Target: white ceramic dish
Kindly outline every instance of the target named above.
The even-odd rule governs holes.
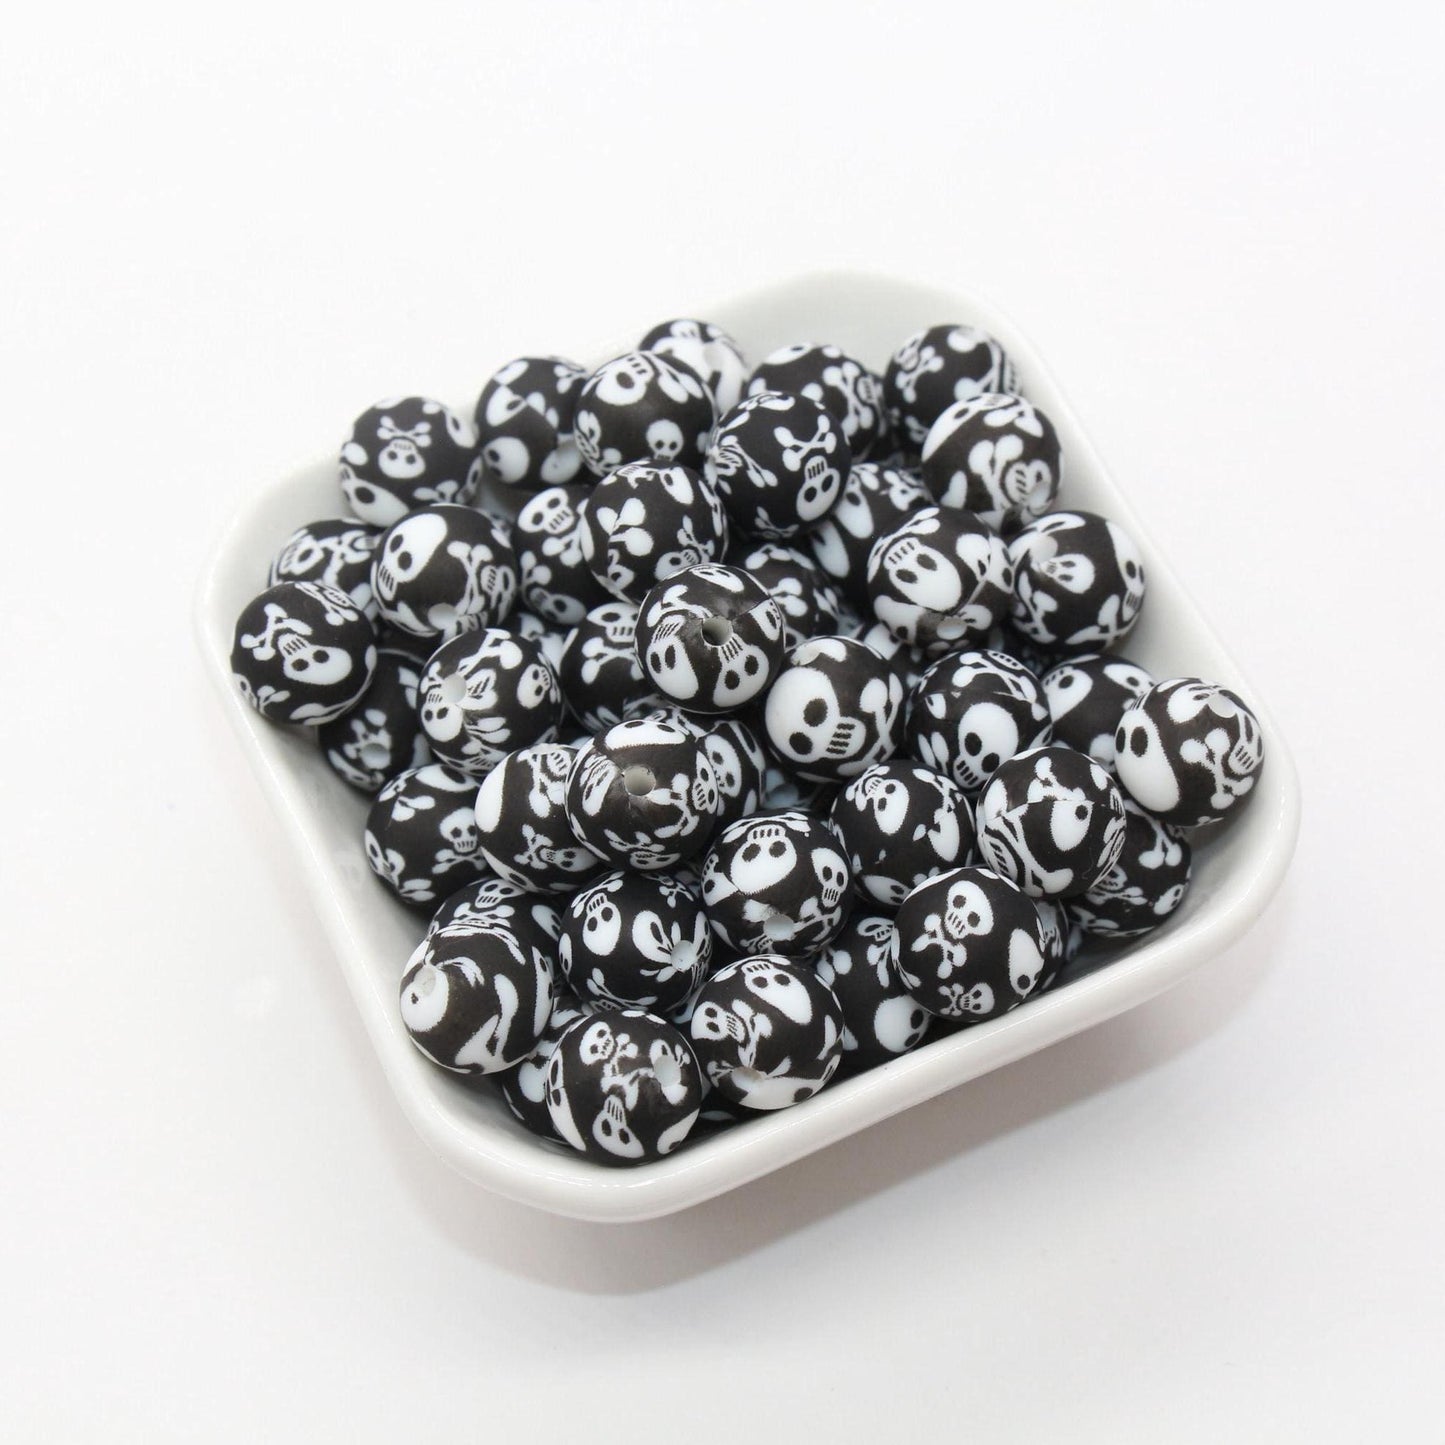
[[[723,325],[754,360],[794,340],[831,340],[877,369],[909,332],[942,321],[968,321],[997,335],[1017,365],[1020,388],[1055,420],[1067,460],[1063,504],[1097,510],[1121,521],[1138,540],[1148,571],[1149,598],[1126,652],[1159,675],[1198,675],[1225,683],[1245,696],[1260,714],[1268,757],[1255,797],[1239,818],[1196,850],[1194,883],[1183,907],[1167,926],[1100,965],[1081,963],[1060,987],[1002,1017],[942,1040],[798,1105],[686,1148],[667,1160],[630,1170],[608,1170],[535,1139],[514,1122],[499,1100],[470,1091],[431,1066],[411,1044],[398,1019],[397,988],[404,963],[424,929],[423,921],[392,901],[371,877],[360,844],[366,802],[334,777],[306,738],[269,726],[248,708],[232,684],[228,660],[235,615],[264,583],[268,561],[296,525],[342,511],[331,454],[259,493],[226,532],[202,580],[196,613],[203,652],[237,732],[285,826],[381,1064],[406,1114],[431,1146],[464,1175],[505,1196],[560,1214],[609,1223],[647,1219],[695,1205],[1138,1004],[1165,989],[1236,939],[1257,918],[1283,876],[1295,844],[1299,811],[1298,783],[1291,758],[1267,711],[1180,585],[1085,437],[1072,410],[1026,340],[991,307],[960,293],[866,275],[828,274],[804,277],[697,312]],[[447,400],[468,407],[487,370],[506,358],[486,356]],[[578,357],[593,364],[628,348],[627,340]]]

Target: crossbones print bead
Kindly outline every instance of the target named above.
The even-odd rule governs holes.
[[[466,632],[439,647],[423,670],[419,692],[421,722],[435,757],[455,769],[481,779],[511,751],[556,738],[562,715],[562,697],[559,682],[539,643],[507,630],[488,627],[479,632]]]
[[[611,595],[639,603],[658,582],[699,564],[722,561],[728,543],[728,518],[715,488],[691,467],[637,463],[621,467],[598,482],[586,501],[579,535],[583,556],[598,583]]]
[[[832,805],[831,819],[848,853],[855,887],[872,905],[896,909],[913,888],[935,874],[964,864],[974,841],[971,810],[961,789],[948,777],[912,761],[896,760],[870,767],[841,791]]]
[[[697,1119],[705,1086],[689,1041],[669,1023],[641,1010],[627,1009],[595,1014],[574,1022],[560,1037],[547,1068],[547,1100],[552,1123],[558,1137],[596,1163],[618,1166],[635,1165],[667,1156],[684,1141]]]
[[[282,582],[261,592],[242,609],[236,623],[230,661],[235,682],[246,701],[270,722],[318,727],[345,714],[359,701],[371,682],[377,659],[374,625],[346,593],[319,581]]]
[[[892,756],[902,736],[903,687],[896,671],[883,658],[855,638],[817,637],[792,650],[768,693],[762,717],[769,745],[787,766],[804,778],[833,783],[853,778]]]
[[[1070,918],[1085,934],[1117,941],[1140,936],[1161,925],[1181,905],[1190,881],[1192,861],[1190,843],[1177,831],[1166,827],[1130,798],[1125,798],[1125,843],[1112,868],[1088,891],[1068,903]]]
[[[428,908],[486,872],[474,810],[477,781],[435,762],[399,773],[379,792],[368,813],[363,838],[366,855],[373,872],[401,901],[411,906]]]
[[[1012,623],[1026,638],[1058,653],[1092,653],[1104,651],[1123,639],[1136,623],[1144,600],[1145,580],[1142,560],[1133,539],[1117,524],[1094,512],[1052,512],[1025,526],[1008,545],[1013,571]]]
[[[567,810],[575,836],[615,866],[650,872],[669,868],[704,849],[715,827],[719,799],[711,764],[700,742],[685,729],[662,720],[646,718],[619,723],[578,751],[567,785]]]
[[[1040,680],[1052,721],[1052,740],[1074,747],[1112,770],[1116,755],[1115,733],[1125,712],[1154,685],[1154,679],[1137,664],[1121,656],[1085,654],[1060,664],[1047,671]]]
[[[713,323],[691,319],[673,319],[659,324],[648,331],[638,344],[638,351],[659,353],[685,366],[698,376],[713,403],[716,416],[722,416],[740,401],[748,376],[748,366],[738,345],[727,333]]]
[[[979,393],[1015,393],[1014,369],[998,342],[979,329],[968,325],[945,324],[931,327],[908,338],[891,359],[883,377],[885,401],[900,440],[915,452],[921,449],[934,422],[950,405]]]
[[[758,542],[748,538],[744,545],[734,547],[729,557],[729,563],[761,584],[777,604],[783,617],[785,650],[789,651],[816,635],[839,633],[842,608],[836,591],[820,568],[802,551],[779,542]]]
[[[712,765],[719,798],[717,828],[758,811],[762,808],[766,758],[762,745],[750,725],[737,717],[703,716],[688,713],[674,703],[642,700],[628,716],[660,719],[678,726],[699,740]]]
[[[592,1010],[559,985],[555,995],[547,1024],[533,1049],[515,1067],[499,1075],[502,1097],[513,1115],[528,1131],[542,1138],[558,1140],[547,1102],[546,1077],[547,1066],[560,1038],[573,1023],[592,1014]]]
[[[765,952],[802,957],[818,951],[837,933],[851,910],[851,871],[840,839],[826,819],[800,811],[783,811],[746,818],[724,829],[707,855],[702,871],[702,897],[712,928],[725,948],[735,953]]]
[[[629,706],[653,692],[637,656],[637,604],[633,602],[605,602],[591,610],[567,635],[557,673],[569,711],[591,733],[601,733],[621,722]]]
[[[470,882],[450,893],[435,910],[429,922],[428,931],[434,932],[453,924],[466,924],[498,918],[531,936],[541,929],[538,947],[554,942],[560,934],[560,916],[552,901],[539,896],[529,887],[495,876],[485,876]]]
[[[853,459],[841,426],[825,407],[805,397],[764,392],[744,399],[719,421],[707,451],[705,474],[718,490],[734,522],[743,533],[762,539],[785,540],[820,520],[836,504]]]
[[[363,793],[374,794],[392,777],[405,768],[419,767],[432,759],[417,711],[421,666],[405,652],[379,647],[375,670],[366,692],[345,715],[317,728],[317,742],[329,766],[346,782]]]
[[[764,585],[741,569],[708,562],[690,567],[657,584],[644,599],[636,631],[636,651],[646,677],[664,697],[698,713],[722,713],[736,710],[760,695],[768,687],[783,658],[783,615]]]
[[[518,511],[511,535],[518,564],[521,597],[526,607],[551,626],[571,627],[580,622],[590,608],[603,604],[610,595],[594,575],[583,550],[582,521],[585,500],[592,488],[586,484],[555,485],[538,492]]]
[[[382,534],[381,529],[347,518],[331,518],[307,523],[293,532],[271,564],[267,585],[274,586],[282,582],[307,580],[323,582],[345,593],[375,623],[381,613],[372,593],[371,576],[374,553]]]
[[[945,1018],[979,1022],[997,1016],[1017,1006],[1037,988],[1044,965],[1042,921],[1031,899],[1012,883],[987,868],[969,866],[938,875],[911,891],[896,916],[893,959],[902,981],[914,999],[930,1012]]]
[[[507,527],[482,512],[467,506],[439,505],[415,510],[389,528],[378,545],[373,564],[372,586],[384,620],[417,637],[440,639],[471,628],[493,626],[505,620],[515,604],[518,586],[517,566]]]
[[[574,894],[563,917],[557,960],[576,996],[601,1007],[642,1007],[665,1017],[686,1003],[707,976],[712,958],[712,934],[700,900],[686,885],[667,876],[615,871]]]
[[[1008,550],[997,533],[980,518],[960,510],[929,507],[912,514],[892,532],[876,539],[866,570],[874,614],[904,643],[939,653],[982,639],[1007,612],[1013,582]]]
[[[893,959],[893,918],[876,914],[855,915],[816,960],[815,969],[821,981],[832,990],[844,1017],[840,1074],[855,1074],[908,1052],[921,1043],[934,1017],[907,992]]]
[[[793,1105],[819,1092],[836,1072],[842,1055],[843,1013],[836,998],[810,965],[770,953],[743,958],[717,971],[701,989],[689,1024],[690,1038],[707,1079],[723,1098],[754,1110],[775,1110]]]
[[[1054,986],[1061,970],[1069,957],[1067,946],[1072,925],[1069,913],[1069,906],[1058,900],[1047,898],[1033,898],[1033,902],[1038,912],[1043,930],[1043,949],[1044,963],[1041,976],[1035,991],[1040,993]]]
[[[935,502],[917,473],[904,468],[874,463],[855,463],[845,482],[840,499],[832,511],[808,531],[808,542],[815,562],[851,603],[871,613],[872,607],[867,581],[867,563],[875,539],[893,531],[907,518]]]
[[[1002,763],[1017,754],[1045,744],[1051,740],[1051,718],[1039,681],[1023,664],[1007,654],[989,649],[952,654],[936,662],[919,682],[910,701],[907,734],[909,751],[927,766],[950,777],[969,795],[977,795]]]
[[[577,400],[588,372],[571,361],[552,356],[516,358],[499,369],[484,386],[475,405],[474,419],[479,453],[484,474],[493,481],[509,486],[534,489],[572,482],[583,468],[572,428]]]
[[[885,407],[882,380],[835,345],[798,344],[784,347],[768,355],[755,369],[748,383],[749,396],[767,392],[807,397],[825,407],[841,425],[855,463],[887,452],[891,442],[891,428]]]
[[[1005,535],[1043,514],[1054,501],[1062,480],[1061,447],[1054,426],[1046,415],[1021,397],[988,391],[954,403],[941,414],[930,429],[922,449],[921,464],[923,479],[940,504],[973,511]]]
[[[1197,678],[1177,678],[1159,682],[1122,716],[1116,734],[1116,767],[1121,784],[1137,802],[1165,824],[1192,828],[1225,819],[1251,793],[1264,762],[1263,736],[1256,716],[1236,693]]]
[[[1116,863],[1126,835],[1123,797],[1109,772],[1086,755],[1063,745],[1049,745],[1019,754],[1000,765],[978,800],[975,822],[978,851],[984,863],[1034,897],[1073,898],[1093,887]]]
[[[476,435],[470,423],[439,402],[418,396],[381,401],[360,415],[340,453],[340,487],[345,500],[358,519],[376,526],[388,527],[413,510],[436,503],[469,503],[475,494],[482,473]]]
[[[632,351],[607,362],[587,379],[580,392],[575,417],[575,435],[584,466],[596,477],[602,477],[624,465],[636,462],[682,465],[695,468],[701,465],[715,418],[713,404],[698,376],[689,368],[657,352]]]

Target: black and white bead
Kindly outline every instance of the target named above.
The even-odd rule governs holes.
[[[342,716],[355,706],[370,684],[377,662],[376,633],[372,622],[346,593],[319,581],[282,582],[261,592],[243,608],[236,622],[230,659],[233,678],[246,701],[270,722],[317,727]]]
[[[585,369],[561,357],[518,357],[500,368],[483,387],[475,407],[474,417],[479,455],[485,476],[502,485],[526,488],[539,488],[573,482],[583,467],[574,436],[574,414],[580,390],[588,374]]]
[[[751,727],[737,717],[700,716],[688,713],[674,703],[643,700],[628,716],[658,718],[677,725],[699,739],[712,765],[719,796],[718,827],[759,811],[763,806],[766,757],[762,745]]]
[[[890,664],[899,677],[905,691],[905,699],[911,696],[933,663],[922,650],[903,643],[884,623],[874,620],[858,632],[857,639],[869,647]]]
[[[999,343],[984,332],[969,325],[945,324],[931,327],[908,338],[896,352],[884,372],[884,398],[900,440],[916,452],[921,449],[934,422],[951,405],[979,393],[1016,392],[1013,367]]]
[[[518,512],[512,531],[512,541],[518,563],[521,599],[538,617],[555,626],[576,626],[590,608],[604,603],[609,595],[588,566],[582,539],[582,517],[590,485],[572,484],[548,487],[532,496]]]
[[[1087,935],[1119,940],[1140,936],[1159,926],[1181,905],[1191,878],[1192,850],[1188,841],[1127,798],[1124,803],[1126,816],[1125,843],[1113,866],[1091,889],[1068,903],[1070,917]]]
[[[710,322],[681,318],[663,322],[648,331],[638,344],[638,349],[645,352],[657,352],[691,369],[701,380],[714,405],[716,416],[722,416],[741,399],[748,377],[748,366],[738,345],[725,331]]]
[[[1257,717],[1235,692],[1196,678],[1177,678],[1159,682],[1124,714],[1116,733],[1116,771],[1125,791],[1162,822],[1183,828],[1224,820],[1251,793],[1264,762],[1263,736]]]
[[[1076,511],[1050,513],[1025,526],[1009,543],[1008,551],[1014,574],[1011,619],[1014,626],[1033,642],[1061,653],[1092,653],[1106,650],[1127,636],[1137,620],[1144,600],[1145,582],[1143,563],[1135,542],[1118,524],[1098,514]]]
[[[1044,964],[1041,977],[1035,991],[1041,992],[1054,986],[1064,965],[1071,956],[1068,950],[1068,942],[1073,925],[1070,918],[1069,906],[1058,900],[1047,898],[1033,898],[1033,902],[1038,912],[1043,929],[1043,946]]]
[[[907,992],[893,958],[893,918],[873,914],[855,915],[816,961],[815,968],[820,980],[834,993],[844,1016],[841,1073],[855,1074],[908,1052],[921,1043],[934,1017]]]
[[[891,429],[884,400],[882,380],[835,345],[790,345],[769,354],[755,369],[747,387],[749,396],[769,392],[807,397],[825,407],[841,425],[855,462],[886,454],[891,444]]]
[[[574,1022],[591,1015],[592,1010],[560,986],[555,995],[548,1021],[534,1048],[514,1068],[500,1075],[500,1087],[503,1098],[514,1117],[530,1132],[542,1138],[559,1140],[552,1124],[546,1089],[546,1072],[549,1061],[562,1035]]]
[[[1000,765],[978,800],[975,818],[977,846],[984,863],[1035,897],[1077,897],[1095,885],[1117,861],[1125,838],[1125,814],[1122,794],[1107,770],[1084,754],[1063,745],[1048,745],[1018,755]]]
[[[771,953],[742,958],[716,972],[701,989],[689,1026],[691,1040],[708,1082],[726,1099],[754,1110],[774,1110],[794,1105],[820,1091],[835,1073],[841,1060],[844,1016],[837,999],[810,966]]]
[[[855,463],[844,485],[842,494],[834,509],[808,532],[808,540],[815,562],[853,604],[872,612],[867,580],[868,559],[875,539],[891,532],[912,515],[935,502],[917,473],[905,468],[872,463]]]
[[[622,721],[628,705],[653,691],[644,673],[635,646],[639,607],[632,602],[610,601],[591,609],[567,636],[557,671],[568,708],[590,733],[599,733]]]
[[[602,477],[624,465],[639,462],[700,467],[714,422],[713,404],[696,373],[657,352],[633,351],[613,359],[594,372],[582,386],[575,414],[575,437],[584,464],[594,476]]]
[[[365,793],[374,794],[395,774],[407,768],[420,767],[432,758],[417,712],[421,667],[408,653],[392,649],[378,648],[376,666],[366,692],[346,714],[317,729],[317,741],[329,766],[347,783]]]
[[[475,494],[482,473],[476,435],[470,423],[439,402],[418,396],[382,400],[359,416],[340,452],[340,487],[347,504],[361,521],[386,528],[416,509],[438,503],[469,503]]]
[[[769,592],[781,611],[784,624],[784,646],[789,651],[816,635],[839,633],[842,608],[837,593],[821,569],[800,550],[779,542],[760,542],[749,540],[745,545],[733,547],[729,563],[752,577]]]
[[[1046,672],[1040,681],[1052,720],[1053,740],[1078,749],[1112,770],[1116,755],[1115,734],[1125,712],[1154,685],[1154,679],[1140,666],[1121,656],[1085,654],[1058,665]]]
[[[307,523],[293,532],[271,563],[268,580],[270,586],[289,581],[319,581],[343,591],[374,622],[380,617],[380,610],[372,592],[371,575],[374,553],[382,535],[381,529],[347,518],[332,518]]]
[[[536,894],[531,888],[497,876],[485,876],[464,885],[446,896],[436,908],[429,922],[428,931],[435,932],[448,926],[502,920],[527,933],[540,928],[545,939],[554,943],[560,932],[560,915],[552,902]]]
[[[894,961],[902,981],[914,999],[931,1012],[945,1018],[980,1022],[1012,1010],[1036,989],[1045,966],[1043,926],[1032,900],[1012,883],[987,868],[967,867],[941,874],[919,886],[905,900],[895,920]]]
[[[432,763],[398,773],[378,794],[368,813],[363,837],[367,859],[373,871],[401,901],[411,906],[429,908],[486,872],[474,809],[477,780],[438,763]]]

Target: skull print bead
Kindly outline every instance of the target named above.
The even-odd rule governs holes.
[[[1011,1010],[1036,989],[1044,966],[1043,925],[1032,900],[1012,883],[987,868],[967,867],[937,875],[910,892],[895,918],[894,961],[902,981],[914,999],[931,1012],[946,1018],[978,1023]]]
[[[357,517],[375,526],[388,527],[413,510],[436,503],[469,503],[480,481],[481,462],[472,425],[439,402],[418,396],[381,401],[360,415],[340,453],[340,487],[345,500]]]
[[[245,700],[270,722],[319,726],[346,714],[367,691],[377,663],[374,625],[347,594],[321,581],[282,582],[261,592],[242,609],[236,623],[230,660],[233,677]]]
[[[1154,679],[1138,665],[1120,656],[1085,654],[1055,666],[1043,675],[1041,684],[1051,717],[1053,740],[1075,748],[1109,768],[1114,768],[1116,752],[1115,733],[1125,712],[1154,685]]]
[[[783,658],[783,615],[764,585],[741,569],[710,563],[687,568],[655,586],[645,597],[636,632],[636,650],[646,676],[664,697],[700,714],[731,712],[754,699],[769,685]]]
[[[639,1009],[602,1012],[576,1021],[563,1033],[552,1054],[547,1071],[547,1100],[556,1135],[594,1162],[617,1166],[638,1164],[667,1156],[683,1142],[697,1119],[704,1088],[698,1062],[687,1040],[674,1026]]]
[[[594,575],[583,550],[582,517],[590,486],[575,484],[548,487],[534,495],[518,512],[511,536],[519,567],[521,597],[527,607],[551,625],[576,626],[590,608],[607,601],[609,594]]]
[[[587,370],[558,356],[517,358],[499,369],[484,386],[475,405],[474,418],[479,454],[485,476],[503,485],[527,488],[539,488],[572,482],[583,468],[572,428],[576,405]]]
[[[658,353],[686,366],[700,378],[712,402],[717,416],[725,414],[740,400],[748,378],[748,366],[737,343],[724,331],[712,323],[693,319],[675,319],[658,324],[649,330],[638,344],[638,350]]]
[[[809,398],[764,391],[743,400],[719,421],[707,451],[706,476],[717,488],[734,522],[745,534],[765,539],[785,540],[820,520],[835,505],[851,466],[851,452],[842,427],[827,409]]]
[[[592,608],[567,636],[557,671],[568,708],[589,732],[599,733],[621,721],[629,704],[648,695],[652,690],[638,657],[635,644],[639,607],[631,602],[613,601]]]
[[[921,1043],[934,1017],[906,990],[893,958],[893,919],[884,915],[855,915],[817,960],[815,967],[820,980],[831,989],[843,1013],[841,1073],[855,1074],[906,1053]]]
[[[871,612],[872,606],[867,579],[867,564],[874,541],[880,536],[894,531],[903,521],[935,501],[916,472],[907,469],[874,463],[854,464],[845,483],[840,500],[831,512],[809,530],[808,539],[814,559],[829,579],[835,583],[850,602]]]
[[[902,736],[903,687],[895,669],[863,643],[843,637],[817,637],[792,651],[768,693],[763,716],[768,744],[787,765],[804,778],[841,783],[892,757]]]
[[[1117,524],[1092,512],[1052,512],[1025,526],[1010,542],[1008,550],[1014,573],[1011,621],[1031,641],[1059,653],[1092,653],[1104,651],[1125,637],[1137,621],[1144,599],[1145,582],[1143,564],[1134,540]]]
[[[882,380],[836,346],[799,344],[775,350],[755,369],[747,387],[749,396],[769,392],[806,397],[824,406],[841,425],[855,462],[886,453],[891,445],[891,429],[884,405]]]
[[[477,781],[435,762],[399,773],[379,792],[368,813],[363,839],[368,861],[373,871],[401,901],[411,906],[430,907],[487,871],[473,810]]]
[[[979,640],[1007,613],[1013,580],[1008,551],[997,533],[976,515],[950,508],[928,507],[913,514],[890,533],[877,539],[870,553],[867,575],[874,613],[902,642],[939,653]]]
[[[390,527],[379,543],[373,565],[373,589],[385,621],[418,637],[439,639],[471,628],[492,626],[505,620],[515,604],[518,585],[517,564],[506,527],[484,513],[466,506],[438,505],[415,510]]]
[[[1251,792],[1264,760],[1263,738],[1258,719],[1238,695],[1218,685],[1193,678],[1177,678],[1159,682],[1124,714],[1116,733],[1116,767],[1121,785],[1135,800],[1163,823],[1185,828],[1224,820]]]
[[[1018,755],[1000,765],[978,800],[975,822],[978,851],[986,864],[1033,896],[1067,898],[1087,892],[1114,866],[1124,842],[1125,818],[1122,794],[1105,768],[1075,749],[1051,744]]]
[[[698,739],[682,728],[662,720],[648,718],[621,722],[579,750],[567,786],[567,811],[576,837],[616,866],[651,872],[671,867],[705,848],[715,826],[719,800],[711,764]]]
[[[736,953],[762,951],[800,957],[816,952],[838,932],[851,909],[851,872],[839,837],[828,821],[801,811],[785,811],[746,818],[723,829],[705,860],[702,876],[702,897],[712,928],[726,948]]]
[[[268,585],[274,586],[282,582],[307,580],[323,582],[344,592],[375,623],[381,613],[372,593],[371,576],[374,553],[382,534],[381,529],[347,518],[319,520],[305,524],[292,534],[271,564]]]
[[[474,880],[450,893],[435,910],[428,925],[428,932],[435,932],[452,924],[475,923],[499,917],[504,921],[517,922],[525,929],[540,927],[548,939],[555,940],[560,932],[560,917],[551,902],[537,896],[531,888],[493,875]]]
[[[432,759],[418,714],[418,690],[422,668],[405,652],[379,646],[375,669],[368,689],[349,712],[317,729],[317,742],[329,766],[346,782],[364,793],[375,794],[392,777],[405,768],[419,767]]]
[[[970,510],[1006,534],[1043,514],[1052,504],[1062,481],[1061,447],[1053,424],[1045,414],[1018,396],[986,391],[952,404],[934,422],[923,445],[921,464],[924,480],[940,504]]]
[[[781,543],[748,541],[747,545],[736,547],[730,555],[730,564],[756,580],[772,597],[780,609],[784,625],[784,646],[789,651],[818,634],[831,634],[840,632],[841,604],[836,592],[821,569],[803,552]]]
[[[727,515],[713,486],[691,467],[636,463],[619,468],[596,484],[583,511],[579,536],[583,556],[598,583],[611,595],[639,603],[656,584],[690,567],[722,560],[728,541]]]
[[[664,720],[680,727],[699,740],[712,765],[719,796],[718,827],[755,813],[762,807],[766,758],[761,744],[750,726],[737,717],[697,716],[686,712],[675,704],[644,700],[629,711],[629,717],[644,717]]]
[[[1070,956],[1066,947],[1072,926],[1067,905],[1055,899],[1035,898],[1033,902],[1039,914],[1043,929],[1043,946],[1044,966],[1035,992],[1041,992],[1054,986],[1061,970]]]
[[[905,341],[891,360],[883,375],[885,401],[901,441],[914,451],[921,449],[934,422],[950,405],[982,392],[1015,392],[1014,369],[999,343],[982,331],[967,325],[941,324],[915,334]]]
[[[616,871],[574,894],[563,917],[557,957],[564,975],[576,996],[601,1007],[636,1006],[666,1016],[687,1002],[705,979],[712,959],[712,935],[701,903],[689,887],[667,876]]]
[[[500,1075],[501,1094],[511,1113],[530,1132],[547,1139],[559,1139],[551,1120],[546,1091],[546,1071],[552,1055],[562,1036],[573,1023],[592,1014],[592,1010],[560,986],[554,998],[549,1019],[536,1045],[514,1068]]]
[[[962,865],[974,841],[971,811],[962,790],[949,778],[915,762],[897,760],[871,767],[847,785],[834,801],[830,817],[848,852],[855,888],[872,904],[895,909],[915,886],[934,874]]]
[[[1119,940],[1140,936],[1163,923],[1182,903],[1190,881],[1192,850],[1188,841],[1128,799],[1124,800],[1126,820],[1124,845],[1113,867],[1086,893],[1069,901],[1069,916],[1082,931],[1091,936]]]
[[[561,687],[540,643],[508,630],[490,627],[478,632],[466,632],[442,645],[428,661],[420,682],[420,718],[434,755],[453,769],[481,778],[511,751],[556,738],[562,715]]]
[[[689,1026],[690,1037],[706,1078],[723,1098],[755,1110],[776,1110],[798,1103],[821,1090],[837,1070],[842,1055],[843,1013],[836,997],[810,966],[775,954],[760,954],[735,961],[715,973],[700,990]]]
[[[714,422],[713,404],[696,372],[657,352],[631,351],[605,364],[586,380],[579,396],[575,417],[576,441],[585,466],[595,476],[602,477],[624,465],[636,462],[700,466]]]

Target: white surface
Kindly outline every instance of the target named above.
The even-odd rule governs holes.
[[[1441,968],[1440,398],[1445,392],[1438,13],[1401,7],[992,8],[977,15],[737,4],[711,10],[585,6],[533,20],[530,7],[28,11],[8,22],[1,59],[0,385],[5,402],[3,912],[8,1004],[0,1015],[1,1439],[637,1439],[636,1421],[695,1439],[1191,1441],[1433,1439],[1442,1414],[1445,971]],[[1307,800],[1299,853],[1281,895],[1245,941],[1160,1000],[693,1212],[625,1230],[567,1223],[492,1199],[436,1161],[396,1109],[267,810],[197,664],[187,610],[199,560],[250,490],[333,442],[356,409],[396,388],[428,389],[533,345],[632,331],[696,294],[733,292],[822,262],[900,271],[995,298],[1046,355],[1111,469],[1294,743]]]

